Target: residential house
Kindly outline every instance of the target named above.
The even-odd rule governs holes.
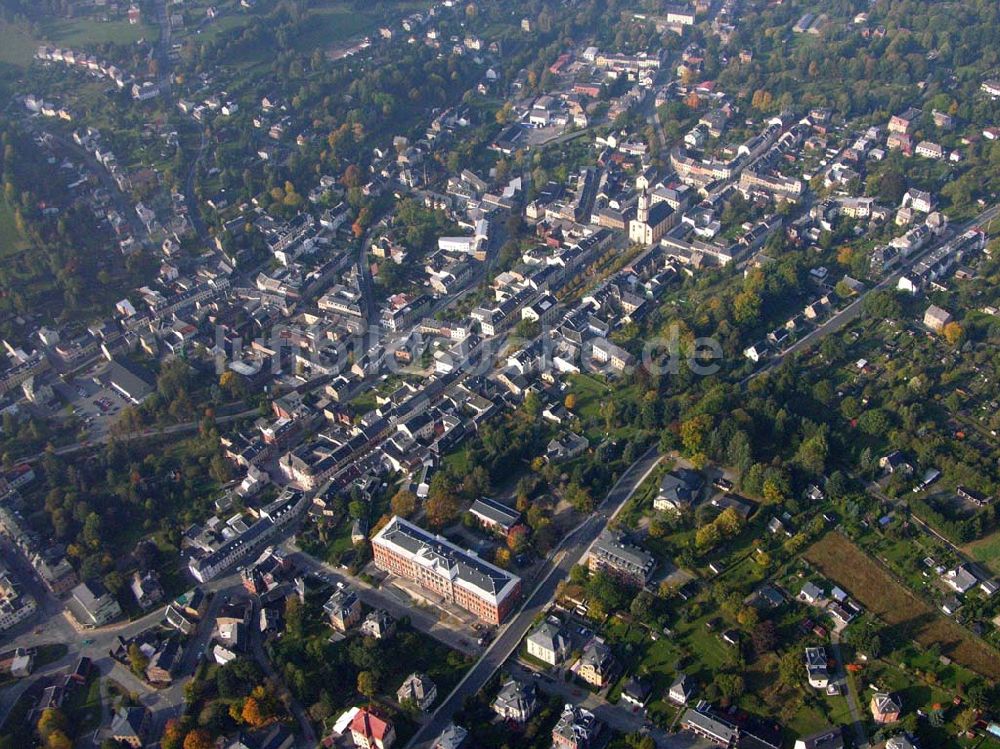
[[[150,659],[145,671],[146,680],[155,685],[168,685],[172,683],[174,672],[179,664],[183,650],[178,636],[173,636],[163,642]]]
[[[693,678],[684,673],[679,673],[670,687],[668,691],[668,699],[673,703],[679,705],[685,705],[694,695],[696,690],[696,686]]]
[[[345,632],[360,620],[362,611],[361,601],[354,589],[347,586],[342,585],[337,588],[324,605],[323,610],[327,614],[331,626],[340,631]]]
[[[551,440],[546,447],[546,459],[552,463],[564,462],[575,458],[584,453],[589,445],[587,438],[572,432],[567,432]]]
[[[611,649],[600,638],[593,638],[585,647],[578,663],[576,673],[585,682],[599,688],[605,687],[617,672],[618,666]]]
[[[395,623],[387,612],[381,609],[377,609],[369,613],[360,626],[360,631],[363,636],[370,637],[380,640],[390,638],[395,631]]]
[[[624,373],[632,364],[635,358],[629,352],[605,338],[594,338],[590,343],[592,361],[601,364],[608,364],[614,372],[619,374]]]
[[[583,708],[567,704],[552,732],[552,749],[590,749],[595,746],[603,727],[594,714]]]
[[[902,709],[901,701],[895,695],[885,692],[876,692],[872,697],[870,703],[870,710],[873,718],[876,723],[881,724],[893,723],[899,720]]]
[[[681,728],[704,738],[718,746],[728,748],[735,747],[739,738],[739,730],[735,725],[713,714],[695,709],[689,708],[684,712],[681,722]]]
[[[102,626],[109,623],[121,615],[122,611],[114,597],[97,582],[84,582],[73,588],[69,605],[71,611],[79,623],[86,627],[93,627]]]
[[[528,655],[552,666],[560,664],[569,653],[570,644],[563,634],[561,627],[556,621],[549,619],[539,625],[526,639],[526,647]]]
[[[932,304],[926,309],[923,320],[925,326],[937,333],[941,333],[946,325],[950,323],[953,318],[951,314],[942,308]]]
[[[793,749],[844,749],[845,746],[842,731],[839,727],[830,727],[804,737],[798,738],[795,743]]]
[[[132,707],[120,706],[112,720],[109,732],[110,739],[120,745],[124,744],[135,749],[139,749],[147,742],[150,719],[150,713],[147,707],[141,706]]]
[[[501,688],[492,704],[492,708],[496,714],[505,720],[518,725],[524,725],[534,713],[538,705],[537,693],[534,684],[521,682],[511,678]]]
[[[468,730],[451,721],[444,729],[434,742],[431,749],[462,749],[466,744],[466,740],[468,736]]]
[[[644,708],[648,702],[652,689],[647,681],[638,677],[633,677],[628,680],[623,688],[621,695],[622,700],[636,707]]]
[[[901,451],[895,450],[879,459],[879,466],[889,474],[893,474],[898,471],[906,475],[912,474],[914,469],[913,466],[907,459]]]
[[[591,572],[605,572],[625,584],[641,588],[648,582],[656,565],[656,559],[645,550],[628,541],[623,532],[606,528],[595,541],[588,554],[588,567]]]
[[[503,537],[507,536],[510,532],[521,521],[521,513],[514,509],[496,500],[487,497],[483,497],[474,501],[469,511],[482,527]]]
[[[697,500],[700,492],[705,483],[704,479],[698,472],[684,468],[679,468],[667,473],[661,481],[659,491],[654,501],[654,509],[682,511],[690,508]]]
[[[397,699],[400,704],[407,702],[414,703],[421,711],[426,711],[437,698],[437,687],[426,674],[418,673],[411,673],[404,681],[397,691]]]
[[[143,574],[137,571],[132,575],[131,590],[141,610],[147,610],[163,600],[164,592],[155,571],[149,571]]]
[[[390,749],[395,740],[395,731],[392,723],[379,717],[366,708],[360,708],[351,721],[349,728],[354,744],[362,749]]]
[[[807,647],[805,650],[805,666],[809,683],[813,688],[820,689],[825,689],[829,682],[829,675],[827,657],[825,648],[821,647]]]
[[[942,581],[952,590],[963,595],[978,584],[978,579],[964,563],[954,568],[945,572],[941,577]]]
[[[816,603],[825,597],[825,592],[812,582],[807,581],[800,590],[799,598],[805,602],[811,604],[815,604]]]

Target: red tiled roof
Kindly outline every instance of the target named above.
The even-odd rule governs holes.
[[[357,733],[367,738],[380,741],[384,740],[389,730],[389,724],[372,713],[365,709],[361,709],[354,717],[350,726],[352,733]]]

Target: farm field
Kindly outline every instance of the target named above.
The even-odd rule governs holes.
[[[960,664],[993,680],[1000,678],[1000,654],[948,619],[896,582],[860,549],[839,533],[829,533],[807,550],[804,556],[825,575],[849,592],[864,606],[889,625],[898,629],[903,637],[915,640],[923,646],[940,645],[941,652]]]
[[[991,571],[996,574],[1000,574],[1000,531],[988,535],[983,538],[964,546],[963,551],[975,560],[982,563]]]

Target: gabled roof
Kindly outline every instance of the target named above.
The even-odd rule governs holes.
[[[474,501],[470,508],[470,512],[491,522],[508,529],[519,523],[521,514],[514,509],[496,500],[485,496]]]
[[[387,721],[383,720],[366,709],[362,708],[355,715],[350,724],[350,730],[370,740],[384,741],[391,729],[391,725]]]
[[[111,724],[111,735],[116,738],[131,737],[142,739],[142,733],[143,725],[146,715],[146,709],[142,707],[120,707],[114,717]]]

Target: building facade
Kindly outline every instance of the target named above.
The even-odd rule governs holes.
[[[471,552],[465,551],[446,540],[432,534],[401,518],[396,516],[372,538],[374,561],[380,569],[418,583],[422,587],[491,624],[498,625],[510,614],[521,593],[521,582],[520,578],[487,562]]]

